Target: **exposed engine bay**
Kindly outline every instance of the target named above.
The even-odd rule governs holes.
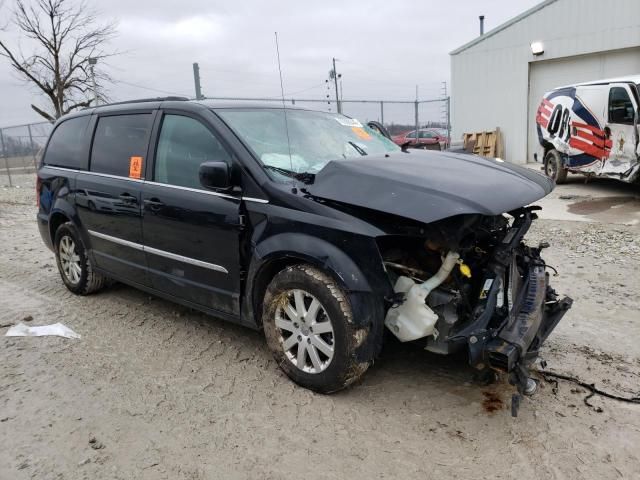
[[[503,215],[493,216],[477,215],[461,215],[430,224],[420,235],[391,236],[378,240],[384,263],[395,292],[384,323],[392,333],[402,341],[420,341],[431,352],[446,354],[466,347],[469,354],[469,364],[480,370],[491,369],[509,373],[509,381],[517,387],[520,394],[533,394],[537,384],[530,378],[529,368],[537,357],[539,348],[572,304],[572,298],[560,298],[549,284],[549,274],[541,253],[548,244],[531,247],[522,241],[536,216],[535,211],[540,207],[524,207]]]

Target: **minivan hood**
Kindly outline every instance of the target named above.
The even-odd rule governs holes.
[[[523,167],[473,155],[413,150],[409,152],[402,152],[332,161],[316,174],[313,184],[307,186],[307,190],[312,196],[397,215],[426,223],[461,214],[473,214],[496,215],[527,205],[544,197],[554,189],[553,181],[542,175]]]

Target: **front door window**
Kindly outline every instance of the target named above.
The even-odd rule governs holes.
[[[216,137],[201,122],[189,117],[169,114],[164,117],[157,148],[154,176],[154,182],[193,188],[203,188],[199,181],[199,168],[202,163],[212,161],[231,162],[231,156]]]

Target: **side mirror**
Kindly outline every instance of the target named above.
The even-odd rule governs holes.
[[[231,183],[229,165],[225,162],[219,162],[211,161],[202,163],[199,168],[199,179],[202,186],[209,189],[216,189],[216,190],[229,188]]]

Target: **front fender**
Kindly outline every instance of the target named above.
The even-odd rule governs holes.
[[[340,284],[343,289],[350,291],[359,291],[370,292],[371,288],[367,279],[357,265],[345,252],[323,239],[300,233],[283,233],[269,237],[255,246],[254,254],[249,271],[255,262],[257,268],[273,259],[296,258],[321,268],[331,274]]]
[[[260,328],[262,307],[262,296],[272,277],[285,266],[297,263],[307,263],[322,269],[335,279],[348,297],[351,307],[354,321],[357,325],[367,329],[368,334],[356,352],[359,361],[367,362],[373,359],[381,349],[384,324],[384,297],[392,292],[392,288],[384,272],[374,239],[359,242],[360,250],[358,257],[371,263],[366,263],[368,276],[364,274],[363,270],[348,253],[324,239],[300,233],[282,233],[270,237],[255,245],[249,266],[245,293],[242,309],[243,323]],[[367,244],[376,252],[368,252]],[[368,268],[378,263],[378,268]]]

